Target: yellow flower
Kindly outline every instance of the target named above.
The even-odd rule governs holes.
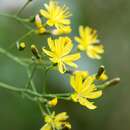
[[[37,33],[42,34],[46,32],[46,30],[44,26],[43,27],[41,19],[39,15],[36,15],[35,18],[35,24],[37,28],[38,28]]]
[[[62,26],[58,27],[58,28],[53,30],[52,33],[54,35],[60,35],[65,34],[69,34],[72,30],[70,26]]]
[[[58,102],[58,100],[56,96],[55,98],[54,98],[47,103],[51,106],[56,106]]]
[[[51,58],[49,58],[52,62],[57,64],[58,66],[58,68],[61,74],[62,72],[62,74],[66,71],[66,67],[65,64],[66,64],[72,67],[77,68],[77,65],[74,63],[72,63],[80,58],[80,53],[78,53],[67,55],[71,52],[73,45],[71,39],[67,37],[60,37],[57,39],[53,40],[50,38],[48,38],[48,43],[50,50],[49,52],[48,50],[44,48],[42,49],[44,53],[45,53]]]
[[[46,124],[40,129],[43,130],[52,130],[57,129],[58,130],[65,129],[66,128],[71,129],[71,124],[70,123],[66,121],[69,117],[66,112],[58,113],[60,114],[55,115],[55,112],[54,112],[50,115],[46,115],[45,118],[45,122]]]
[[[102,91],[100,90],[101,91],[97,91],[97,89],[94,83],[94,79],[95,79],[94,77],[89,75],[87,71],[86,74],[85,78],[82,73],[78,72],[79,73],[74,73],[71,77],[70,81],[71,85],[75,91],[71,96],[71,97],[74,102],[78,102],[82,105],[88,108],[89,109],[96,109],[96,105],[95,107],[94,102],[91,102],[87,99],[95,99],[101,96],[102,96]]]
[[[40,12],[41,15],[47,19],[47,23],[49,26],[53,26],[57,27],[65,25],[70,25],[70,20],[68,19],[71,15],[68,10],[68,9],[65,5],[61,7],[56,1],[52,1],[52,0],[49,2],[49,5],[45,4],[44,7],[45,5],[45,9],[41,9]]]
[[[78,49],[82,51],[86,51],[86,54],[91,58],[95,59],[99,59],[101,58],[100,54],[104,53],[103,45],[99,44],[99,40],[97,39],[97,35],[96,30],[93,29],[89,27],[85,27],[85,28],[82,26],[80,26],[79,29],[80,37],[75,37],[75,40],[79,43],[78,48]]]

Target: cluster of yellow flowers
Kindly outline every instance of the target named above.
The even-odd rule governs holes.
[[[91,58],[94,59],[101,59],[101,55],[104,51],[103,47],[104,46],[99,43],[100,42],[98,38],[96,30],[93,29],[87,26],[88,27],[80,26],[79,29],[79,36],[74,37],[74,40],[78,43],[76,52],[71,54],[74,45],[74,41],[69,37],[65,35],[68,34],[72,31],[70,18],[71,14],[68,7],[64,5],[65,6],[60,6],[58,2],[53,0],[49,0],[51,1],[47,4],[44,4],[44,8],[39,10],[41,11],[35,17],[35,25],[37,29],[37,33],[41,35],[48,34],[52,35],[54,37],[49,37],[47,41],[48,43],[49,49],[45,49],[47,48],[45,47],[42,48],[42,52],[48,56],[50,61],[52,62],[53,66],[57,66],[58,69],[61,74],[69,73],[71,75],[70,78],[70,84],[72,87],[74,91],[70,96],[70,99],[75,102],[79,102],[82,105],[89,109],[95,109],[96,107],[93,102],[89,101],[89,99],[94,99],[98,98],[102,96],[102,90],[97,90],[97,88],[95,84],[95,80],[107,80],[108,78],[104,70],[99,74],[89,75],[90,74],[86,71],[79,71],[69,70],[68,67],[69,66],[73,68],[78,68],[78,65],[75,63],[73,63],[81,58],[81,56],[80,52],[85,51],[86,55]],[[67,114],[64,112],[55,115],[55,111],[50,114],[45,115],[45,122],[46,124],[40,129],[43,130],[50,130],[57,129],[57,130],[66,128],[70,129],[71,125],[66,121],[68,118]],[[57,97],[48,102],[48,103],[51,107],[56,105],[58,101]],[[44,17],[44,24],[42,20]]]
[[[70,74],[70,85],[74,91],[70,93],[64,93],[61,97],[55,94],[53,95],[49,95],[49,101],[47,98],[43,104],[49,108],[55,107],[57,104],[59,99],[66,99],[78,103],[83,106],[87,108],[92,110],[97,108],[97,107],[92,100],[98,98],[102,96],[104,87],[104,83],[98,82],[96,81],[104,81],[108,79],[104,66],[100,66],[99,71],[94,74],[90,75],[88,71],[81,71],[78,66],[75,62],[82,57],[81,53],[84,52],[89,58],[96,59],[101,59],[101,56],[104,52],[104,48],[102,44],[100,44],[100,40],[98,38],[96,30],[91,28],[87,26],[85,27],[81,25],[79,27],[79,36],[75,36],[73,39],[66,35],[72,32],[70,16],[71,16],[68,6],[62,6],[55,0],[49,0],[48,4],[44,4],[44,8],[40,10],[38,14],[34,18],[35,30],[36,34],[41,35],[50,35],[47,39],[48,47],[43,46],[40,53],[35,44],[31,45],[31,50],[34,57],[39,63],[45,62],[44,59],[46,56],[50,64],[46,68],[46,72],[50,69],[55,68],[62,74]],[[42,113],[44,117],[45,125],[40,130],[54,130],[71,129],[71,124],[67,120],[69,117],[66,112],[62,112],[58,114],[49,110],[49,112]],[[26,47],[25,42],[17,43],[17,49],[22,50]],[[116,84],[119,80],[107,81],[105,85],[109,86],[112,84]],[[77,45],[75,53],[72,52],[74,44],[75,42]],[[44,93],[42,96],[45,97]],[[96,83],[101,83],[99,85]]]
[[[50,60],[55,64],[57,64],[59,70],[62,75],[65,71],[66,73],[66,68],[65,64],[66,64],[72,67],[77,68],[77,65],[73,62],[76,61],[80,58],[80,53],[76,52],[78,53],[74,54],[68,55],[71,51],[73,47],[73,43],[71,39],[68,37],[63,35],[70,33],[72,29],[71,28],[71,23],[70,19],[69,19],[71,15],[69,11],[68,7],[59,5],[58,2],[52,0],[48,3],[50,4],[45,4],[45,9],[41,9],[39,14],[35,16],[35,24],[37,28],[37,32],[41,34],[49,33],[53,35],[60,35],[60,37],[56,39],[48,38],[48,42],[49,48],[51,50],[48,50],[43,47],[42,51],[48,55]],[[81,26],[79,28],[79,32],[80,36],[78,38],[76,35],[75,40],[78,43],[77,50],[78,48],[81,53],[81,51],[85,51],[87,55],[91,58],[95,59],[99,59],[101,58],[100,54],[101,54],[104,52],[103,45],[99,44],[99,40],[97,36],[96,30],[93,29],[89,27],[85,27]],[[41,18],[45,18],[47,21],[43,25]],[[47,28],[50,27],[49,29]]]
[[[11,53],[0,47],[0,53],[4,54],[26,68],[28,79],[27,83],[25,84],[24,88],[19,88],[0,82],[0,87],[6,88],[6,89],[20,93],[22,96],[36,103],[40,109],[45,123],[41,128],[41,130],[66,130],[71,129],[71,124],[67,121],[69,117],[67,113],[63,112],[56,114],[53,109],[57,104],[59,100],[64,100],[71,101],[80,105],[88,109],[93,110],[97,108],[93,100],[102,96],[103,94],[103,89],[117,84],[120,80],[120,78],[117,78],[107,81],[108,77],[104,68],[102,65],[99,67],[97,72],[93,74],[89,74],[89,72],[85,70],[81,70],[78,66],[78,62],[76,62],[82,58],[82,52],[86,52],[84,53],[89,57],[87,58],[95,59],[99,60],[104,52],[104,48],[99,39],[96,30],[88,26],[84,26],[80,25],[79,28],[79,35],[72,38],[69,34],[70,34],[72,30],[71,23],[71,14],[68,7],[65,5],[61,6],[57,0],[49,0],[48,4],[44,4],[44,7],[38,11],[38,13],[28,18],[22,18],[18,16],[21,12],[32,0],[28,0],[22,8],[13,17],[8,14],[4,15],[15,19],[20,22],[25,24],[24,25],[30,31],[20,37],[16,43],[17,49],[22,52],[26,47],[26,43],[22,40],[29,36],[33,33],[37,36],[42,37],[46,35],[47,39],[46,40],[47,46],[41,46],[39,50],[36,44],[32,44],[31,46],[32,60],[25,58],[20,58],[11,54]],[[67,74],[67,77],[69,77],[70,86],[72,91],[68,93],[60,93],[56,94],[56,93],[53,94],[46,92],[47,86],[46,82],[47,72],[51,70],[57,70],[60,74],[65,75]],[[40,69],[44,74],[44,84],[42,92],[37,91],[36,82],[33,78],[36,69]],[[73,52],[74,48],[76,50]]]

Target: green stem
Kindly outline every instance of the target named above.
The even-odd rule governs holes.
[[[20,41],[25,39],[27,37],[31,35],[34,31],[33,29],[29,31],[22,36],[16,41],[19,42],[20,42]],[[15,44],[17,42],[13,42],[9,47],[9,49],[13,49],[12,48]]]
[[[28,5],[32,0],[27,0],[24,5],[20,8],[16,14],[17,17]]]
[[[47,82],[47,75],[48,71],[52,69],[52,68],[55,66],[51,65],[50,66],[46,68],[44,75],[45,80],[44,81],[43,94],[47,93],[46,92]]]
[[[49,108],[47,103],[45,106],[46,110],[49,115],[51,114],[51,110]]]
[[[13,86],[0,82],[0,87],[3,88],[16,92],[22,93],[26,93],[31,95],[34,96],[38,97],[51,98],[58,97],[58,99],[69,100],[67,98],[72,94],[70,93],[56,94],[46,94],[44,95],[37,92],[33,91],[29,89],[21,88],[17,88]]]
[[[41,113],[43,116],[47,115],[43,108],[41,103],[39,102],[38,101],[38,105],[40,109]]]
[[[0,13],[0,16],[8,17],[16,20],[19,22],[26,23],[30,22],[30,19],[26,18],[21,18],[17,16],[5,13]]]
[[[28,78],[29,78],[27,83],[25,87],[26,88],[28,88],[30,84],[30,82],[33,90],[33,91],[37,92],[35,85],[32,78],[33,78],[34,74],[36,70],[36,65],[35,63],[31,72],[29,68],[27,70]]]
[[[0,87],[10,90],[16,92],[23,92],[27,90],[21,88],[17,88],[13,86],[0,82]]]
[[[56,94],[47,94],[50,96],[55,96],[53,95],[58,96],[66,96],[64,97],[69,96],[73,93],[58,93]]]
[[[120,78],[118,77],[113,79],[109,81],[108,81],[101,85],[97,85],[97,87],[96,85],[97,89],[101,89],[101,90],[106,88],[110,88],[109,87],[117,85],[120,81]]]
[[[27,64],[23,62],[17,57],[6,51],[5,49],[1,48],[0,49],[0,53],[5,55],[19,64],[25,67],[27,66]]]
[[[33,97],[26,93],[23,93],[23,96],[32,101],[36,102],[37,100],[37,98],[35,97]]]

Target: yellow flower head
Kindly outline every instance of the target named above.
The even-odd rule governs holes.
[[[72,67],[76,68],[78,66],[74,63],[72,63],[80,58],[80,54],[78,53],[67,55],[71,52],[73,45],[71,39],[67,37],[60,37],[57,39],[53,40],[50,38],[48,38],[48,43],[50,50],[49,52],[48,50],[44,48],[42,49],[44,53],[45,53],[51,58],[49,58],[52,62],[57,64],[58,66],[58,68],[61,74],[62,72],[62,74],[66,71],[66,67],[65,64],[66,64]]]
[[[54,98],[47,103],[51,106],[56,106],[58,102],[58,100],[56,96],[55,98]]]
[[[45,122],[46,124],[40,129],[43,130],[51,130],[55,129],[59,130],[64,129],[66,128],[71,129],[71,124],[70,123],[66,121],[69,117],[66,112],[58,113],[60,114],[55,115],[55,112],[54,112],[50,115],[46,115],[45,118]]]
[[[82,26],[80,26],[79,29],[80,37],[75,37],[75,40],[79,43],[78,48],[78,49],[82,51],[86,51],[86,54],[91,58],[95,59],[99,59],[101,58],[100,54],[104,53],[104,50],[102,45],[100,43],[99,45],[99,40],[97,39],[97,35],[96,30],[93,30],[93,29],[89,27],[85,27],[85,28]]]
[[[65,25],[70,25],[70,20],[68,19],[71,15],[68,10],[68,9],[65,5],[61,7],[56,1],[52,1],[52,0],[49,2],[49,5],[45,4],[44,7],[45,5],[45,9],[41,9],[40,12],[41,15],[47,19],[47,23],[49,26],[53,26],[57,27]]]
[[[95,79],[94,77],[89,75],[87,71],[86,74],[85,78],[86,76],[85,80],[83,75],[82,77],[82,71],[80,75],[80,72],[77,73],[74,73],[71,77],[70,81],[71,85],[75,91],[71,96],[71,97],[74,102],[78,102],[82,105],[88,108],[89,109],[96,109],[96,105],[95,107],[94,102],[91,102],[87,99],[95,99],[101,96],[102,96],[102,91],[97,91],[97,89],[94,83],[94,79]]]

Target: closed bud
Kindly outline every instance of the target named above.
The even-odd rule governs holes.
[[[35,17],[35,24],[37,28],[41,28],[42,26],[42,22],[40,16],[37,14]]]
[[[19,51],[21,51],[25,49],[26,47],[26,46],[25,42],[20,42],[22,43],[17,42],[16,44]]]
[[[34,56],[38,59],[40,59],[39,53],[37,48],[33,43],[31,46],[31,50]]]
[[[102,74],[103,74],[104,70],[104,66],[102,65],[101,65],[98,70],[98,71],[96,75],[96,79],[99,79]]]
[[[37,32],[38,34],[42,34],[46,32],[46,28],[43,26],[42,21],[39,15],[37,14],[35,17],[35,24],[38,29]]]
[[[49,105],[53,107],[57,105],[58,101],[57,97],[54,98],[48,102]]]
[[[101,81],[106,80],[108,79],[108,77],[105,72],[104,66],[102,64],[98,70],[97,74],[96,75],[96,79],[99,80],[103,80]]]

